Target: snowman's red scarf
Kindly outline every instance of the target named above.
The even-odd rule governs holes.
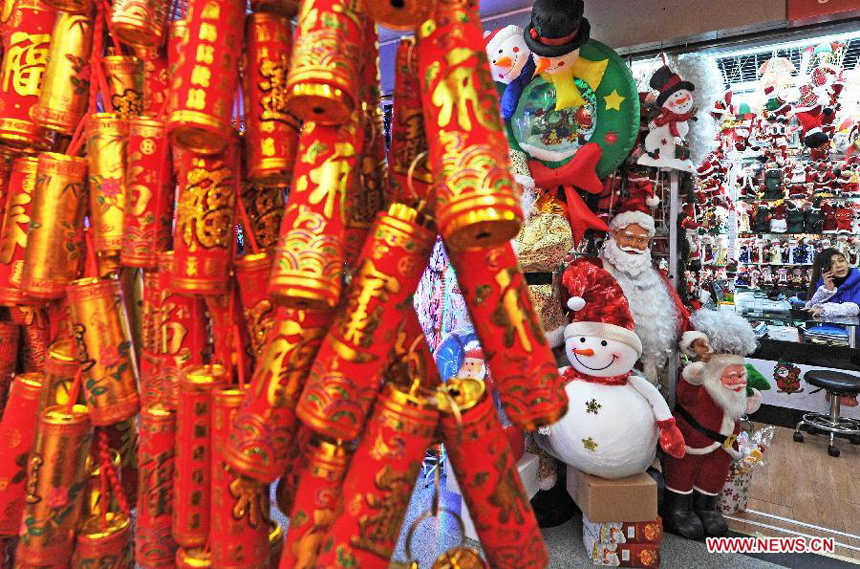
[[[685,122],[691,119],[693,115],[693,111],[683,114],[675,113],[664,108],[665,109],[661,109],[660,115],[655,120],[655,125],[659,127],[669,124],[671,134],[675,137],[681,137],[677,128],[677,123],[681,122]]]
[[[577,380],[604,385],[626,385],[628,379],[632,372],[628,372],[622,375],[606,377],[600,377],[583,374],[571,366],[567,368],[563,374],[563,377],[566,383]]]

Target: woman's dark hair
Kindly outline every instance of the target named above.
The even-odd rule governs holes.
[[[812,297],[819,287],[818,283],[821,279],[823,273],[829,270],[833,256],[844,256],[841,252],[834,248],[827,248],[818,253],[815,258],[813,264],[813,273],[809,284],[808,295],[808,299]]]

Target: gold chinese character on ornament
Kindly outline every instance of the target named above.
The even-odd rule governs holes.
[[[235,196],[231,186],[232,172],[225,166],[211,170],[201,167],[192,168],[187,174],[187,186],[180,196],[177,214],[177,233],[192,252],[197,249],[197,244],[206,249],[215,247],[226,248],[231,245],[233,232],[232,221]]]
[[[24,32],[13,32],[10,37],[8,49],[4,61],[4,70],[2,88],[3,92],[9,92],[10,87],[20,96],[37,96],[40,90],[42,78],[46,68],[50,44],[50,34],[28,34]]]
[[[287,123],[287,117],[285,113],[286,101],[286,81],[289,64],[286,54],[281,54],[278,59],[264,59],[260,65],[260,75],[263,79],[258,84],[259,88],[265,93],[261,100],[262,109],[260,117],[262,121],[277,120]]]

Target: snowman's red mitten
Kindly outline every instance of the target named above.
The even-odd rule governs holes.
[[[660,430],[659,443],[662,449],[671,456],[679,459],[684,457],[685,453],[685,442],[682,434],[676,425],[675,417],[670,418],[662,421],[657,421],[657,425]]]

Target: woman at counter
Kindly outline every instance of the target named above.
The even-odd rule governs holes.
[[[850,267],[844,256],[837,249],[829,248],[818,253],[813,264],[813,274],[809,294],[809,299],[805,305],[805,309],[809,311],[815,316],[823,319],[856,316],[860,313],[860,270]]]

